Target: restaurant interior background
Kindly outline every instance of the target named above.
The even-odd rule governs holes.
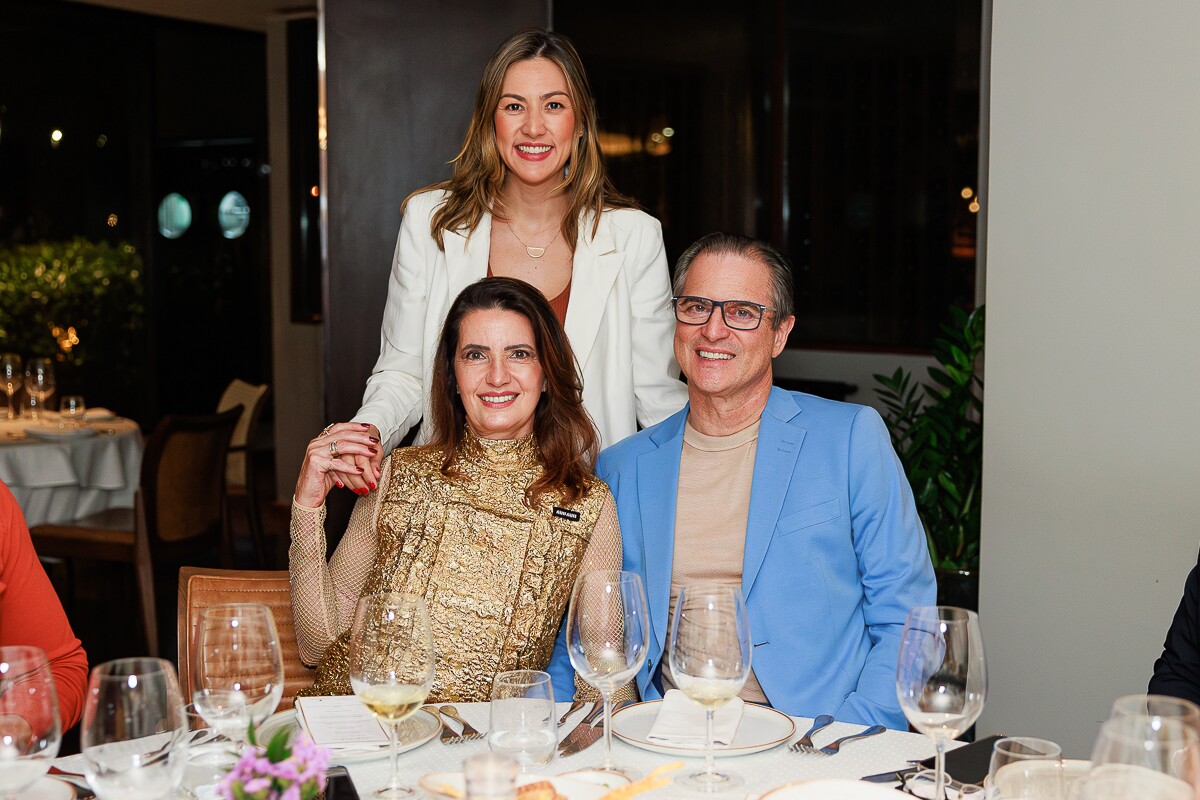
[[[0,246],[77,236],[133,244],[144,264],[144,331],[131,358],[90,357],[69,386],[149,427],[164,412],[208,412],[233,376],[273,385],[263,442],[278,499],[286,505],[305,441],[330,420],[350,417],[373,360],[400,203],[409,191],[443,177],[469,114],[479,69],[500,38],[519,27],[550,24],[575,39],[590,70],[615,182],[662,220],[670,261],[695,237],[714,228],[747,232],[781,244],[797,265],[799,325],[776,370],[783,377],[827,381],[853,401],[875,403],[871,374],[904,366],[923,375],[931,339],[951,306],[970,307],[984,298],[983,235],[989,229],[989,427],[986,434],[985,532],[997,531],[994,549],[985,549],[982,607],[995,688],[980,729],[1050,736],[1075,754],[1087,751],[1104,699],[1142,689],[1196,544],[1195,501],[1151,504],[1145,491],[1132,507],[1156,509],[1152,526],[1094,490],[1136,470],[1143,491],[1170,465],[1168,488],[1196,466],[1197,436],[1149,437],[1172,454],[1150,470],[1141,458],[1102,481],[1065,480],[1062,471],[1095,477],[1097,458],[1087,431],[1065,440],[1056,422],[1093,398],[1086,379],[1062,386],[1072,363],[1096,364],[1095,347],[1148,370],[1129,329],[1106,349],[1092,327],[1104,317],[1072,317],[1069,298],[1097,282],[1056,235],[1029,236],[1035,207],[1069,231],[1073,213],[1092,231],[1097,223],[1087,206],[1105,187],[1078,194],[1040,181],[1071,155],[1074,177],[1111,165],[1109,156],[1075,147],[1108,92],[1124,96],[1139,75],[1179,74],[1169,52],[1140,39],[1134,77],[1115,79],[1100,50],[1130,52],[1125,29],[1177,37],[1171,14],[1195,21],[1196,11],[1174,1],[1139,15],[1107,2],[1101,15],[1081,0],[1046,9],[1027,2],[839,3],[608,3],[602,12],[578,0],[451,3],[330,0],[324,10],[328,148],[317,142],[316,10],[272,1],[204,4],[118,0],[93,5],[52,0],[0,0]],[[1172,284],[1180,230],[1163,219],[1165,184],[1149,176],[1138,231],[1160,230],[1158,267]],[[1121,596],[1126,661],[1098,647],[1096,583]],[[1160,332],[1197,288],[1193,280],[1168,299],[1155,292],[1132,316]],[[1123,560],[1089,561],[1092,539],[1114,553],[1128,535],[1160,536],[1162,546]],[[177,208],[172,192],[189,199],[192,229],[173,238],[163,233],[160,210]],[[1199,388],[1162,362],[1145,385]],[[1009,123],[988,132],[998,99],[1043,140]],[[1172,140],[1165,152],[1135,154],[1195,172]],[[1048,300],[1039,283],[1069,273],[1076,281]],[[1117,281],[1125,314],[1144,285]],[[1195,123],[1196,100],[1173,105],[1184,123]],[[1057,83],[1031,71],[1030,62],[1075,79]],[[1030,658],[1030,638],[1058,653]],[[1089,265],[1111,263],[1103,248],[1091,248]],[[1044,189],[1032,205],[1024,187],[1030,180]],[[997,209],[1010,212],[1010,226],[997,233]],[[223,217],[216,212],[231,191],[239,193]],[[1047,36],[1081,28],[1092,38]],[[316,238],[320,214],[327,215],[327,238]],[[1023,444],[1032,422],[1042,441]],[[1118,150],[1130,142],[1116,134],[1106,140]],[[1085,66],[1105,79],[1087,84]]]

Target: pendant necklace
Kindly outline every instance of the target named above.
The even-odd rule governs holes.
[[[518,242],[524,246],[529,257],[535,259],[539,259],[543,257],[546,251],[557,239],[561,233],[561,228],[546,246],[538,247],[534,247],[529,245],[517,235],[514,227],[510,223],[506,226],[510,232]]]

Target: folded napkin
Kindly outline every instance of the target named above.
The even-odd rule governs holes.
[[[116,416],[113,411],[103,407],[93,407],[86,410],[84,416],[85,420],[100,421],[112,420]]]
[[[689,746],[694,745],[703,746],[706,741],[706,715],[704,709],[690,700],[679,689],[670,689],[666,694],[660,705],[658,714],[648,734],[648,740],[655,743]],[[716,710],[714,716],[714,746],[727,748],[733,742],[742,718],[744,703],[740,698],[735,698]]]

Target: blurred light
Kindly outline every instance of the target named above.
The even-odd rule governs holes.
[[[961,190],[960,194],[963,199],[968,199],[972,197],[974,193],[972,187],[966,186]]]
[[[107,136],[104,134],[100,134],[97,139],[96,144],[97,148],[102,148],[106,145],[107,141]]]
[[[319,188],[317,185],[313,185],[310,189],[310,195],[314,197],[319,197]]]
[[[118,215],[114,213],[107,216],[107,225],[110,227],[115,227],[118,223]]]
[[[676,133],[672,127],[664,127],[662,131],[662,135],[666,137],[671,137]]]
[[[61,141],[63,137],[61,130],[55,129],[50,133],[50,138],[53,143],[57,143]]]
[[[651,134],[650,138],[652,142],[657,143],[662,142],[664,137],[661,133],[656,132]]]
[[[969,204],[968,208],[971,213],[977,213],[980,209],[980,204],[976,198]]]

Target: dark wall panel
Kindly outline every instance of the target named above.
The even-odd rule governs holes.
[[[327,288],[326,409],[329,420],[346,420],[358,409],[366,379],[378,353],[379,331],[402,202],[409,192],[449,175],[448,161],[456,154],[469,119],[479,76],[488,57],[500,42],[522,27],[548,24],[546,0],[459,0],[452,4],[420,0],[337,0],[326,5],[325,27],[327,64],[329,269]]]

